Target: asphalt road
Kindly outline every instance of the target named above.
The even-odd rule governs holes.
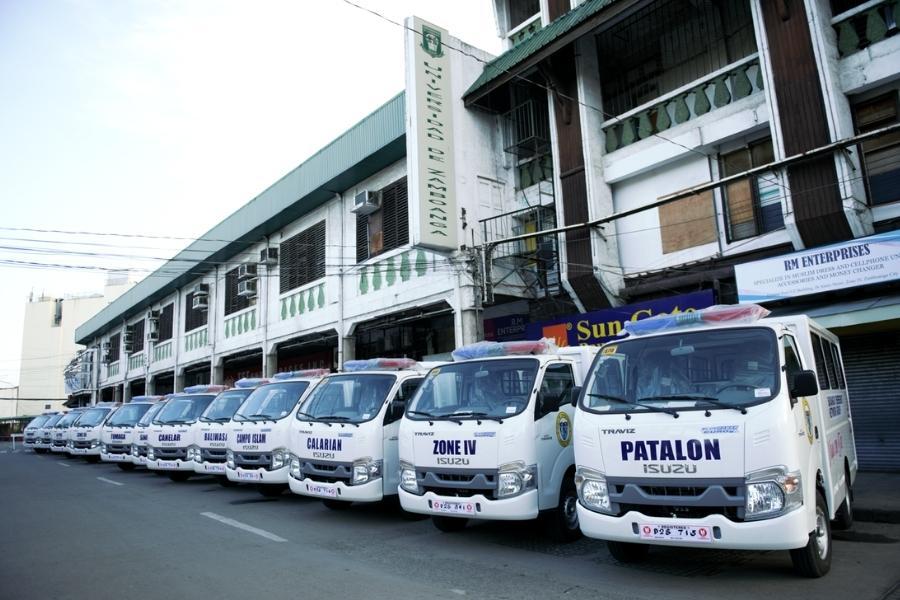
[[[587,539],[564,546],[544,541],[538,528],[528,523],[478,523],[457,534],[441,534],[427,520],[411,521],[394,506],[360,506],[335,513],[317,501],[289,495],[269,501],[249,487],[224,488],[211,478],[197,478],[181,484],[145,471],[123,472],[112,465],[90,465],[79,459],[10,451],[7,444],[0,446],[0,598],[6,600],[56,598],[114,599],[213,598],[219,600],[261,598],[622,598],[851,598],[855,600],[900,598],[900,525],[859,524],[835,540],[832,573],[820,580],[794,577],[787,553],[654,549],[645,565],[623,566],[610,557],[603,542]]]

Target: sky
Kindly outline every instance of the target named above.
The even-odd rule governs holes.
[[[157,0],[0,0],[0,290],[0,388],[18,383],[24,310],[30,294],[58,297],[102,292],[107,270],[128,268],[136,279],[142,277],[284,175],[404,87],[403,29],[341,0]],[[457,38],[495,54],[499,52],[491,0],[353,0],[397,22],[413,13],[446,29]]]

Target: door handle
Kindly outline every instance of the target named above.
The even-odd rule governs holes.
[[[545,434],[540,437],[541,440],[551,440],[552,438],[552,436],[548,434]]]
[[[819,431],[817,426],[815,426],[814,429],[814,435],[817,440],[819,437]]]

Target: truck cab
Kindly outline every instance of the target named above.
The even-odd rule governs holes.
[[[337,509],[347,507],[352,502],[375,502],[396,494],[399,481],[398,437],[400,421],[407,401],[419,386],[431,365],[404,358],[378,358],[369,360],[355,360],[345,363],[343,372],[326,376],[302,405],[291,425],[289,486],[293,493],[322,499],[329,508]]]
[[[101,446],[101,430],[108,417],[117,409],[120,403],[99,403],[90,407],[86,407],[76,421],[69,428],[68,450],[69,454],[75,456],[83,456],[90,462],[100,462]]]
[[[574,402],[596,350],[586,346],[558,348],[549,340],[522,342],[482,342],[453,351],[454,362],[431,370],[406,411],[400,426],[400,500],[404,510],[432,516],[435,526],[444,532],[463,529],[468,519],[527,520],[542,516],[547,534],[563,542],[580,537],[577,518],[572,442]]]
[[[71,425],[77,420],[84,409],[76,408],[65,413],[52,427],[52,441],[50,450],[55,453],[66,453],[68,449],[69,434]]]
[[[756,305],[714,307],[680,315],[662,315],[626,324],[627,338],[605,344],[596,358],[578,404],[575,443],[579,519],[585,536],[607,540],[612,555],[623,562],[644,559],[651,544],[716,549],[789,550],[797,573],[810,577],[825,575],[831,564],[831,527],[850,527],[850,491],[858,467],[838,338],[805,316],[765,318],[769,311]],[[829,382],[830,392],[820,391],[822,381]]]
[[[135,467],[132,461],[132,446],[136,425],[152,406],[163,398],[160,396],[135,396],[127,403],[117,409],[108,419],[101,429],[100,434],[100,457],[103,462],[116,463],[121,470],[131,470]]]
[[[196,435],[192,445],[188,448],[188,458],[193,460],[195,474],[218,475],[221,481],[227,481],[225,474],[225,465],[227,449],[228,424],[237,410],[255,388],[270,381],[262,378],[244,378],[236,382],[234,387],[220,393],[200,416],[199,421],[195,429]]]
[[[51,450],[52,446],[54,427],[65,414],[60,412],[50,414],[48,419],[38,427],[35,433],[35,440],[33,448],[36,453],[45,453]]]
[[[164,406],[167,401],[169,396],[162,396],[162,399],[152,405],[138,421],[135,425],[132,435],[131,454],[131,461],[134,466],[146,466],[148,461],[148,441],[150,428],[153,420],[157,414]]]
[[[36,417],[26,425],[23,432],[24,442],[24,448],[35,450],[35,445],[38,440],[38,434],[42,426],[53,414],[44,414]]]
[[[288,489],[288,474],[290,463],[288,446],[290,430],[295,412],[310,391],[329,370],[325,369],[306,370],[278,373],[272,377],[272,382],[258,387],[250,394],[227,425],[226,478],[232,482],[254,483],[260,494],[269,497],[277,497]]]
[[[186,481],[194,472],[193,460],[188,456],[188,448],[192,445],[199,417],[219,393],[225,390],[225,385],[203,385],[188,386],[180,393],[169,395],[165,404],[153,418],[148,434],[147,463],[148,469],[167,473],[172,481]]]

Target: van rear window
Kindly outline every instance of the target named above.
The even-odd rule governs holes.
[[[812,344],[817,374],[818,381],[820,389],[830,389],[828,375],[822,347],[822,339],[817,335],[812,333]]]

